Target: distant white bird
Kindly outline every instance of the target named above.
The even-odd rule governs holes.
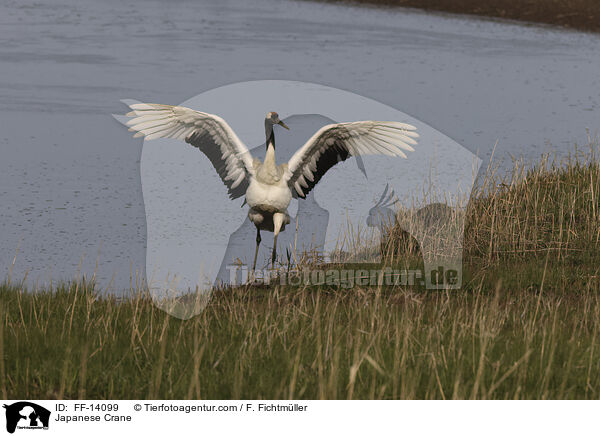
[[[289,129],[276,112],[269,112],[265,117],[266,153],[264,162],[252,157],[247,148],[227,123],[217,115],[200,112],[185,107],[156,104],[136,103],[128,105],[133,111],[127,114],[131,119],[127,123],[131,130],[137,132],[134,137],[145,136],[147,140],[159,138],[170,138],[181,139],[201,150],[209,159],[227,188],[231,199],[238,198],[245,194],[250,209],[247,215],[257,228],[256,247],[252,271],[255,268],[262,230],[274,232],[274,242],[271,260],[273,266],[276,259],[277,236],[290,221],[287,209],[292,197],[304,198],[332,166],[352,156],[374,154],[407,158],[403,151],[415,151],[410,145],[416,145],[417,132],[414,126],[398,122],[362,121],[327,125],[318,130],[292,157],[288,163],[277,165],[275,158],[274,124]]]

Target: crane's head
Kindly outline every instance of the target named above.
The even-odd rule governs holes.
[[[279,116],[277,112],[272,111],[272,112],[267,113],[265,120],[265,125],[270,124],[271,126],[277,124],[278,124],[285,128],[289,130],[289,128],[284,122],[279,119]]]

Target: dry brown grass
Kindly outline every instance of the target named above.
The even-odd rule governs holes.
[[[420,287],[390,286],[356,287],[349,290],[322,286],[257,288],[249,286],[215,292],[203,314],[184,322],[159,310],[142,289],[123,299],[99,297],[88,284],[79,283],[45,292],[28,293],[19,285],[0,286],[0,394],[4,398],[262,398],[274,399],[309,398],[383,398],[390,399],[477,398],[497,399],[528,398],[600,398],[600,265],[598,205],[600,167],[593,151],[561,161],[546,158],[528,170],[519,161],[511,179],[498,179],[493,170],[471,200],[466,223],[463,289],[456,291],[428,291]],[[393,244],[396,258],[411,263],[418,255]]]

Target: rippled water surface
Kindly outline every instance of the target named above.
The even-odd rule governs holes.
[[[534,158],[546,151],[566,152],[574,143],[586,144],[588,132],[597,133],[600,119],[600,38],[594,35],[469,19],[452,18],[403,10],[361,8],[304,2],[242,1],[55,1],[51,3],[5,0],[0,5],[0,159],[0,275],[7,275],[18,247],[19,253],[11,277],[41,284],[74,277],[80,272],[90,276],[98,263],[98,276],[103,287],[111,281],[113,289],[127,288],[136,271],[144,270],[146,229],[139,165],[142,145],[109,115],[125,111],[119,100],[125,98],[175,104],[216,86],[256,79],[285,79],[319,83],[364,95],[408,113],[449,136],[487,162],[497,140],[496,156],[506,161],[511,154]]]

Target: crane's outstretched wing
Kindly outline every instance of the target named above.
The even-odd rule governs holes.
[[[244,195],[249,184],[249,175],[254,174],[252,157],[245,145],[238,137],[226,121],[215,115],[196,111],[185,107],[157,104],[135,103],[125,102],[133,111],[127,114],[131,119],[126,123],[132,131],[136,131],[135,137],[145,136],[147,140],[162,138],[171,138],[184,140],[188,143],[199,149],[207,156],[228,189],[229,197],[233,199],[238,198]]]
[[[328,170],[336,164],[353,156],[376,154],[407,158],[403,151],[415,151],[411,146],[418,143],[412,138],[418,138],[415,126],[398,122],[366,121],[355,122],[326,125],[316,132],[292,157],[288,163],[287,181],[291,191],[303,199],[310,192]]]

